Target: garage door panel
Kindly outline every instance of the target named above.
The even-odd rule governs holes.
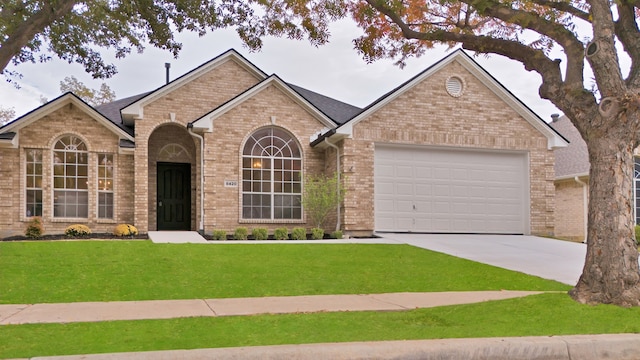
[[[528,167],[525,153],[472,151],[474,150],[384,146],[377,146],[375,152],[375,216],[376,230],[383,231],[462,232],[493,233],[526,233],[528,221]],[[388,197],[395,198],[392,202]]]

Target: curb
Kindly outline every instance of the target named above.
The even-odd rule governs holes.
[[[219,360],[320,359],[361,360],[376,359],[380,360],[403,359],[446,360],[462,359],[467,360],[591,360],[602,359],[631,360],[640,358],[640,334],[612,334],[610,335],[588,335],[537,337],[491,338],[424,340],[338,343],[245,347],[124,353],[45,357],[36,357],[32,360],[114,360],[119,359],[142,360],[168,360],[173,359],[194,360],[215,359]]]

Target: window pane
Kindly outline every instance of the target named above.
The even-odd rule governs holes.
[[[300,150],[297,141],[287,132],[282,129],[274,127],[267,127],[254,132],[243,148],[243,157],[242,162],[243,166],[242,177],[243,184],[242,188],[243,194],[242,217],[248,219],[255,219],[259,218],[266,219],[300,219],[301,211],[292,211],[296,207],[291,204],[291,198],[278,197],[274,194],[283,194],[283,192],[298,194],[301,189],[301,183],[292,181],[292,177],[300,177],[297,170],[295,175],[291,172],[296,167],[301,167]]]

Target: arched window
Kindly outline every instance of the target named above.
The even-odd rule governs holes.
[[[53,152],[53,159],[54,217],[69,218],[88,218],[88,154],[86,145],[82,140],[72,135],[62,136],[55,144]]]
[[[302,190],[302,159],[299,145],[291,135],[282,129],[274,127],[260,129],[253,133],[247,141],[243,149],[242,190],[242,219],[269,219],[273,220],[302,218],[301,196]]]

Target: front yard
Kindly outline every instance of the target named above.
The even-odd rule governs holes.
[[[75,241],[71,242],[32,242],[0,243],[0,303],[20,303],[203,298],[294,295],[401,292],[406,291],[545,290],[560,292],[500,301],[397,312],[356,312],[272,315],[87,323],[18,325],[0,326],[0,358],[69,354],[323,342],[445,338],[640,332],[640,309],[625,309],[612,306],[586,306],[575,303],[564,292],[569,286],[404,245],[324,245],[316,244],[256,245],[159,245],[144,241]]]

